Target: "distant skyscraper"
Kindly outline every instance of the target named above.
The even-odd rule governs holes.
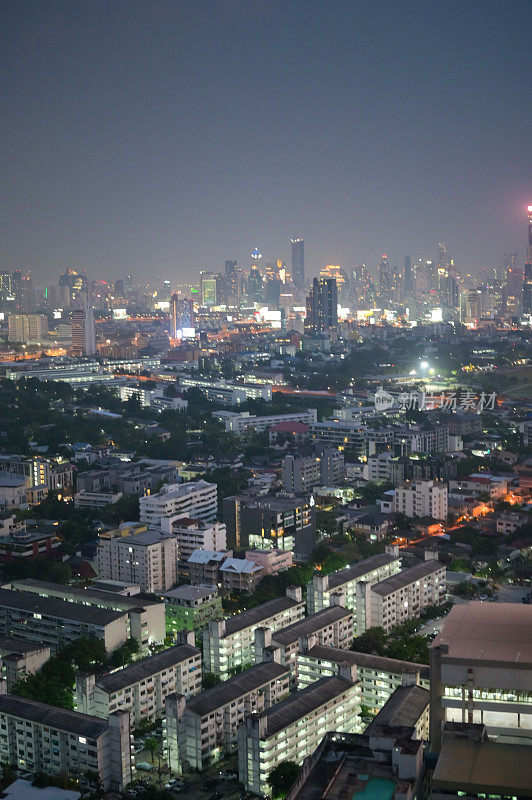
[[[201,286],[202,306],[207,307],[216,305],[218,301],[218,297],[217,276],[211,272],[203,271],[200,273],[201,277]]]
[[[312,288],[306,298],[307,314],[305,322],[305,326],[309,331],[316,332],[329,331],[337,328],[338,322],[338,294],[336,280],[331,278],[314,278]]]
[[[179,328],[178,321],[179,310],[178,305],[179,301],[179,297],[177,293],[172,293],[170,301],[171,325],[170,338],[174,339],[178,338],[177,336],[177,332]]]
[[[379,263],[379,294],[383,297],[389,298],[391,290],[392,282],[391,269],[387,255],[383,254]]]
[[[413,295],[415,288],[415,264],[411,256],[406,254],[404,264],[404,275],[403,279],[404,283],[404,293],[407,297]]]
[[[292,279],[295,285],[303,292],[305,288],[305,276],[304,253],[304,241],[301,237],[291,239],[291,256],[292,262],[291,266],[292,272]]]
[[[170,307],[171,315],[171,326],[170,335],[172,339],[179,339],[183,337],[185,333],[193,330],[195,326],[194,304],[192,299],[188,298],[180,298],[176,292],[171,295]]]
[[[532,314],[532,205],[529,205],[527,210],[528,232],[528,238],[526,259],[524,271],[523,296],[523,313],[528,314]]]
[[[72,351],[74,355],[81,356],[93,356],[96,352],[96,345],[95,330],[93,310],[91,306],[86,306],[85,308],[73,311],[71,319],[72,339]]]

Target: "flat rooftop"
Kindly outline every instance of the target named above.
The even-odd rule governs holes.
[[[430,678],[430,668],[428,665],[411,662],[348,650],[320,645],[317,645],[308,651],[307,655],[312,658],[328,661],[339,664],[345,663],[351,665],[355,665],[364,668],[373,669],[389,673],[399,674],[406,673],[410,674],[419,672],[421,677],[428,679]]]
[[[290,675],[290,669],[272,661],[257,664],[210,689],[203,691],[200,695],[190,698],[187,702],[187,709],[200,717],[207,715],[270,682]]]
[[[375,555],[358,562],[354,565],[330,574],[328,583],[330,591],[346,583],[361,577],[367,573],[392,563],[398,561],[398,557],[384,553]]]
[[[498,664],[532,666],[532,607],[515,603],[491,603],[471,602],[467,604],[453,606],[444,623],[443,627],[431,646],[447,645],[448,653],[442,653],[442,660],[455,659],[476,662],[494,662]]]
[[[11,654],[25,654],[47,648],[47,645],[42,644],[38,644],[13,637],[0,636],[0,656],[3,656]]]
[[[119,594],[115,591],[111,591],[100,589],[89,589],[33,579],[21,579],[8,582],[14,589],[20,592],[38,594],[43,597],[69,597],[81,604],[89,603],[93,606],[109,607],[122,611],[127,611],[153,605],[162,605],[162,601],[155,601],[146,597],[142,593],[130,596]]]
[[[103,733],[108,728],[108,721],[100,718],[79,713],[13,695],[0,695],[0,714],[6,714],[68,732],[94,739]]]
[[[101,626],[104,626],[124,616],[124,612],[73,603],[66,600],[54,597],[43,597],[37,594],[0,588],[0,606],[33,613],[38,613],[48,616]]]
[[[416,685],[402,686],[396,688],[365,732],[371,735],[375,730],[384,726],[395,728],[413,728],[429,704],[429,690]]]
[[[304,637],[322,629],[327,626],[346,618],[352,617],[352,612],[345,608],[340,606],[330,606],[322,610],[273,633],[272,638],[275,642],[285,647],[297,641],[299,637]]]
[[[387,595],[407,586],[412,583],[445,568],[440,562],[435,559],[430,559],[414,565],[372,586],[371,590],[376,593],[383,596]]]
[[[457,789],[470,793],[489,791],[503,795],[514,795],[521,794],[528,798],[531,794],[532,780],[532,760],[529,756],[527,747],[521,744],[511,744],[488,741],[471,741],[463,739],[444,737],[440,754],[433,775],[433,788],[453,791]]]
[[[285,700],[262,712],[260,716],[267,718],[267,737],[271,736],[289,726],[295,722],[353,687],[351,682],[340,676],[324,677],[311,685],[295,693]]]
[[[269,618],[273,616],[303,604],[286,596],[273,599],[253,608],[227,619],[226,624],[226,635],[230,635],[235,633],[248,627],[257,626]]]
[[[181,662],[200,655],[200,650],[191,645],[186,644],[175,646],[133,663],[124,668],[97,679],[96,684],[107,692],[112,693],[143,680],[165,669],[172,667]]]

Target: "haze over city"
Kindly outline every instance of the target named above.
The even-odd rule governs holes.
[[[200,269],[220,269],[227,258],[246,265],[256,245],[268,260],[289,259],[289,237],[305,237],[307,275],[315,275],[326,262],[349,268],[363,262],[375,276],[381,253],[401,265],[406,254],[435,260],[438,241],[445,241],[461,274],[502,264],[504,251],[517,250],[523,259],[523,214],[531,198],[529,47],[532,5],[524,0],[502,3],[489,0],[405,2],[238,1],[198,2],[91,2],[5,2],[1,33],[2,87],[0,246],[2,268],[30,270],[38,283],[50,283],[68,267],[85,268],[93,276],[115,279],[127,272],[143,279],[156,274],[174,281],[194,281]]]

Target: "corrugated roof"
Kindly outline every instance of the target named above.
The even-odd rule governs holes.
[[[398,590],[439,570],[445,569],[443,565],[438,561],[434,559],[426,561],[420,562],[372,586],[371,590],[377,594],[384,596]]]
[[[304,607],[303,601],[300,603],[286,596],[273,599],[253,608],[227,619],[226,624],[226,635],[230,635],[251,626],[259,625],[266,620],[271,617],[298,606]]]
[[[471,741],[463,739],[444,737],[440,754],[433,775],[433,788],[438,789],[461,790],[469,794],[488,790],[503,795],[521,795],[529,798],[532,785],[532,760],[528,755],[529,748],[522,744],[511,744],[487,741]]]
[[[63,619],[68,619],[100,626],[106,625],[124,616],[126,612],[73,603],[54,597],[43,597],[35,593],[29,593],[4,589],[0,589],[0,605],[18,610],[42,614]]]
[[[320,645],[317,645],[308,651],[307,656],[320,660],[324,660],[339,664],[345,663],[362,667],[398,674],[407,673],[411,674],[419,671],[421,677],[429,679],[430,675],[430,667],[427,665],[411,662],[370,654]]]
[[[303,690],[298,691],[282,702],[264,711],[260,716],[267,718],[267,735],[270,736],[287,727],[311,712],[353,687],[352,683],[341,676],[324,677]]]
[[[102,677],[96,681],[97,685],[107,692],[112,693],[145,679],[165,669],[172,667],[181,662],[200,655],[200,650],[190,644],[175,646],[133,663],[122,669]]]
[[[382,726],[395,727],[413,728],[429,704],[429,690],[416,685],[402,686],[396,688],[367,729],[365,733],[372,734],[378,728]]]
[[[108,721],[97,717],[87,715],[12,695],[0,695],[0,714],[7,714],[40,724],[50,728],[55,728],[60,730],[94,739],[101,735],[108,728]]]
[[[290,674],[290,669],[272,661],[258,664],[210,689],[204,691],[201,695],[191,698],[187,702],[187,709],[200,717],[204,716],[256,689]]]
[[[334,589],[348,582],[361,577],[365,574],[374,570],[392,563],[398,561],[398,557],[390,555],[386,553],[381,553],[358,562],[354,565],[343,569],[329,575],[329,589]]]
[[[330,606],[322,610],[273,633],[272,638],[278,644],[285,646],[297,641],[299,637],[304,637],[316,632],[340,620],[352,617],[352,612],[345,608],[340,606]]]

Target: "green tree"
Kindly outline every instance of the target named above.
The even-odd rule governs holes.
[[[214,673],[208,672],[203,674],[202,681],[202,688],[206,690],[212,688],[217,685],[221,683],[221,679],[220,676]]]
[[[155,737],[148,737],[145,742],[146,749],[150,752],[152,764],[154,761],[154,757],[159,747],[159,740]]]
[[[351,650],[358,652],[362,652],[370,654],[385,655],[387,639],[386,633],[382,627],[372,627],[367,629],[364,633],[356,637],[351,646]]]
[[[299,775],[300,769],[299,765],[292,761],[287,760],[280,763],[269,773],[268,782],[272,790],[272,794],[273,798],[284,797],[288,792]]]

